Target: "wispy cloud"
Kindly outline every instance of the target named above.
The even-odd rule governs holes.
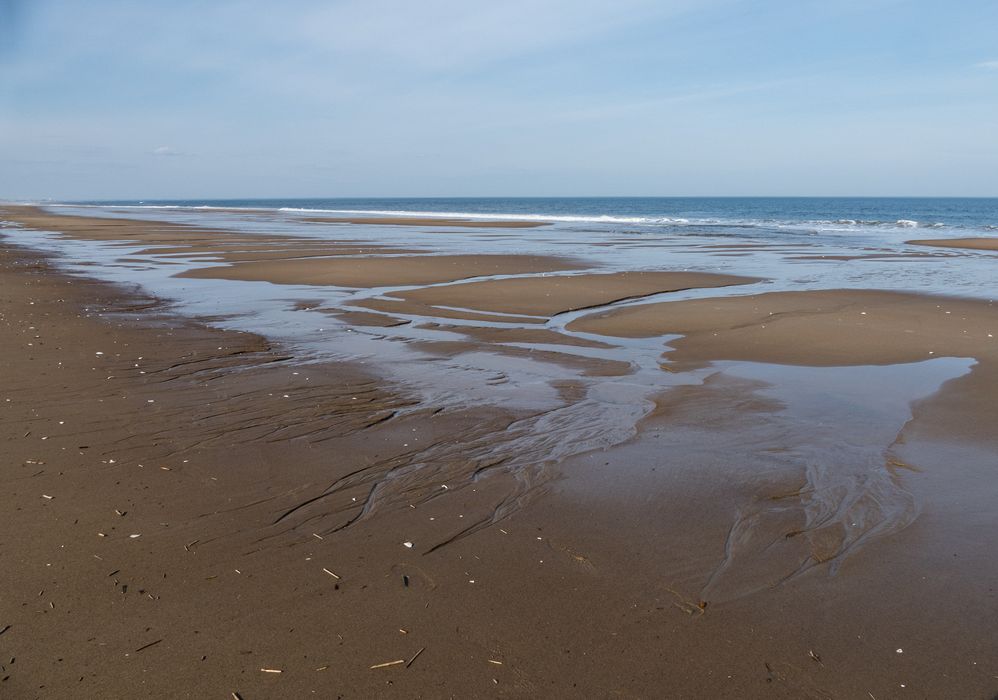
[[[464,0],[425,0],[417,4],[404,0],[347,0],[305,14],[298,27],[300,38],[314,48],[341,56],[350,55],[387,64],[403,65],[409,69],[452,72],[472,69],[499,61],[578,44],[623,28],[676,15],[695,8],[698,3],[688,0],[622,0],[611,3],[595,0],[512,0],[500,3],[475,3]]]
[[[152,149],[151,154],[158,157],[178,157],[187,156],[191,154],[186,153],[167,145],[163,145]]]
[[[998,60],[991,60],[978,63],[975,67],[987,70],[991,70],[998,71]]]

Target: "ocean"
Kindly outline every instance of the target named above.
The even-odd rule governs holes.
[[[569,223],[621,224],[681,232],[693,230],[757,233],[761,231],[794,233],[859,232],[928,229],[935,235],[983,235],[998,233],[998,198],[939,198],[711,197],[528,197],[524,198],[343,198],[120,200],[74,202],[86,205],[155,208],[241,208],[348,215],[352,214],[457,216],[477,218],[536,219]]]

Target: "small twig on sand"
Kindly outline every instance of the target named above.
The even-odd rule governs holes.
[[[406,668],[409,668],[420,654],[426,649],[423,647],[414,654],[409,660],[406,664]]]
[[[281,671],[283,670],[279,669],[261,668],[260,671],[267,673],[272,673],[279,674],[283,672]]]
[[[340,576],[334,573],[326,568],[321,569],[326,573],[333,577],[335,579],[340,580],[341,578]]]
[[[383,668],[406,663],[405,659],[398,660],[377,664],[370,666],[370,669],[376,669]]]
[[[160,639],[144,645],[136,649],[134,653],[140,652],[148,648],[158,644],[164,640]]]

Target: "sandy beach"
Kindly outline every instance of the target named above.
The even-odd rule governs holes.
[[[494,244],[493,234],[553,236],[543,222],[311,217],[293,220],[330,233],[314,237],[241,214],[253,227],[218,212],[193,223],[5,206],[0,268],[4,533],[0,539],[0,694],[4,697],[435,697],[992,698],[998,691],[998,562],[993,555],[994,502],[998,502],[998,309],[992,299],[870,288],[818,288],[801,265],[900,265],[895,260],[836,260],[801,243],[779,248],[793,274],[779,284],[735,255],[760,256],[756,247],[635,240],[635,258],[592,257],[572,238],[542,247]],[[438,226],[462,229],[479,248],[417,235]],[[246,322],[207,303],[220,295],[242,300]],[[667,251],[668,267],[638,264],[651,249]],[[156,298],[143,284],[177,290],[173,299]],[[930,257],[917,265],[952,264],[952,257]],[[687,266],[695,253],[718,265]],[[61,247],[84,263],[68,269]],[[383,226],[410,237],[378,237]]]
[[[957,248],[973,250],[998,251],[998,238],[962,238],[958,239],[939,239],[913,240],[908,242],[913,244],[940,247]]]

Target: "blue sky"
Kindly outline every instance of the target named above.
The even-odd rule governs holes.
[[[893,0],[503,0],[347,0],[320,2],[58,0],[0,0],[0,198],[112,198],[349,196],[712,195],[998,195],[998,3],[987,0],[940,2]]]

